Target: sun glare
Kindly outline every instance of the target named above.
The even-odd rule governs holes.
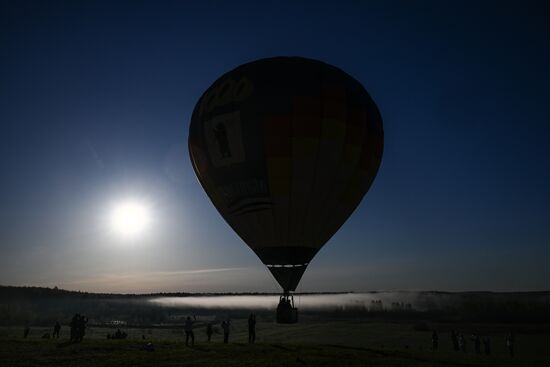
[[[113,231],[122,236],[128,238],[135,238],[145,232],[149,226],[151,219],[149,210],[145,204],[137,201],[124,201],[114,206],[110,215],[110,223]]]

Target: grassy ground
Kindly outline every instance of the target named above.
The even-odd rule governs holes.
[[[440,326],[440,350],[435,352],[430,350],[431,331],[418,331],[410,324],[375,323],[359,320],[307,321],[294,325],[278,325],[266,322],[258,322],[256,345],[247,345],[245,320],[234,320],[230,345],[221,344],[221,335],[215,334],[212,343],[207,343],[201,326],[197,325],[195,332],[197,340],[195,347],[185,347],[180,329],[126,329],[131,339],[122,341],[106,340],[104,335],[111,330],[91,327],[86,338],[81,344],[67,344],[67,328],[62,329],[66,336],[58,340],[40,339],[40,335],[48,329],[33,328],[29,339],[21,338],[22,328],[4,328],[0,330],[0,366],[33,366],[37,365],[68,366],[271,366],[502,366],[542,367],[550,365],[550,336],[546,334],[518,334],[516,345],[516,358],[510,359],[504,347],[504,327],[477,325],[466,325],[459,331],[466,333],[474,329],[491,336],[493,350],[490,356],[475,354],[470,340],[468,353],[453,352],[451,348],[450,335],[444,326]],[[150,341],[154,344],[155,352],[144,351],[142,347]],[[143,334],[148,340],[141,340]]]

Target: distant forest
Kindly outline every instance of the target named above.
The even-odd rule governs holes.
[[[183,316],[190,315],[202,315],[239,318],[247,316],[251,309],[228,308],[223,310],[202,308],[184,308],[180,306],[165,306],[148,301],[153,298],[162,297],[216,296],[225,295],[276,295],[272,293],[185,293],[122,294],[93,293],[63,290],[56,288],[0,286],[0,325],[6,326],[30,323],[36,325],[50,325],[57,320],[67,324],[74,313],[80,313],[89,317],[91,325],[106,325],[121,322],[127,325],[151,326],[160,325],[167,326],[180,324]],[[396,302],[383,305],[381,301],[352,306],[327,308],[320,310],[300,310],[301,314],[307,317],[337,318],[342,317],[366,317],[375,319],[450,322],[488,322],[529,323],[550,322],[550,292],[416,292],[414,305],[410,305]],[[256,312],[258,316],[267,319],[274,318],[273,310],[260,309]],[[370,295],[384,294],[388,292],[370,292]],[[339,293],[300,293],[303,294],[341,294]],[[410,297],[411,292],[402,292]]]

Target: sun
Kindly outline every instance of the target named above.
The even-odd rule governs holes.
[[[146,204],[135,200],[127,200],[116,204],[113,207],[110,214],[110,225],[113,231],[124,238],[136,238],[143,234],[149,228],[151,220],[150,211]]]

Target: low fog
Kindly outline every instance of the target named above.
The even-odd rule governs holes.
[[[90,323],[95,325],[110,324],[114,319],[134,325],[157,325],[178,322],[182,315],[224,315],[245,316],[251,312],[261,313],[267,317],[272,317],[279,301],[278,294],[152,294],[148,295],[116,294],[97,294],[68,291],[57,289],[25,287],[0,287],[0,325],[19,325],[27,323],[48,325],[57,320],[67,323],[76,312],[90,317]],[[550,292],[510,292],[506,293],[484,292],[456,292],[377,291],[362,293],[299,294],[294,296],[295,306],[299,308],[301,315],[325,317],[379,317],[392,319],[471,320],[497,322],[504,320],[508,322],[550,322]]]
[[[307,311],[337,310],[356,309],[372,309],[381,310],[381,308],[389,309],[404,308],[415,308],[414,304],[418,297],[418,294],[413,292],[376,292],[374,293],[317,294],[295,295],[294,298],[296,306],[302,310]],[[280,297],[273,295],[229,295],[227,296],[199,296],[177,297],[159,297],[150,299],[149,302],[163,306],[187,309],[187,308],[198,309],[236,309],[265,310],[276,309]]]

